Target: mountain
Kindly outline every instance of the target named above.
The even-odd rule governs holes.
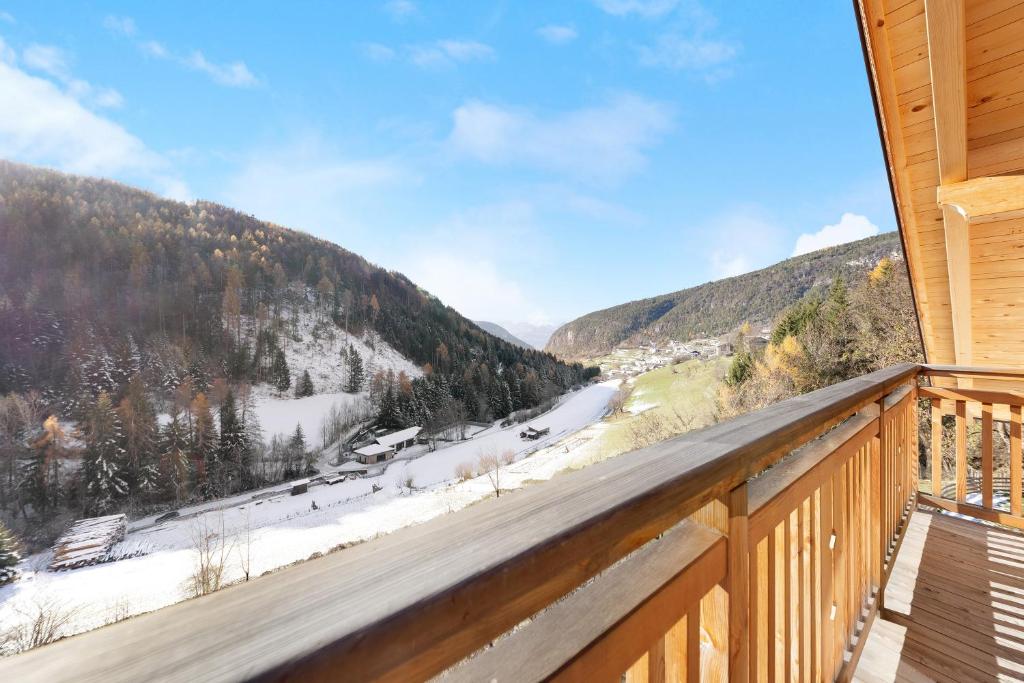
[[[663,295],[630,302],[588,314],[557,328],[544,349],[562,358],[573,359],[591,358],[602,355],[621,345],[712,337],[730,332],[746,321],[757,327],[770,324],[781,311],[813,291],[829,284],[836,275],[852,276],[872,266],[885,256],[903,258],[898,233],[891,232],[853,242],[790,258],[764,269]]]
[[[528,342],[531,347],[538,349],[544,349],[551,336],[559,326],[558,324],[536,324],[525,322],[503,322],[502,325],[513,334],[517,337]]]
[[[492,322],[476,320],[475,323],[482,329],[492,335],[515,345],[528,349],[536,348],[528,343],[518,338],[502,326]]]
[[[534,404],[583,380],[588,371],[543,352],[514,345],[484,331],[397,272],[385,271],[337,245],[301,232],[280,227],[220,205],[200,200],[191,204],[172,201],[108,180],[75,176],[0,160],[0,392],[40,392],[43,401],[61,415],[82,415],[83,403],[92,403],[103,391],[118,401],[131,377],[137,376],[156,400],[166,402],[186,377],[190,387],[208,387],[215,381],[278,382],[277,376],[288,371],[280,350],[308,342],[310,335],[344,336],[365,344],[360,348],[390,348],[424,370],[422,377],[395,390],[406,405],[387,402],[389,422],[442,419],[429,404],[445,404],[445,415],[463,414],[471,419],[488,419]],[[289,368],[297,383],[305,367]],[[442,396],[463,406],[454,413]]]

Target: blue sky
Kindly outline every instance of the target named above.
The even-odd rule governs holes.
[[[127,181],[176,199],[209,199],[331,240],[385,267],[401,271],[470,317],[512,322],[559,323],[586,312],[761,267],[795,253],[895,228],[851,2],[691,2],[684,0],[585,0],[557,2],[428,2],[422,0],[334,3],[68,3],[58,11],[42,2],[0,2],[0,157]]]

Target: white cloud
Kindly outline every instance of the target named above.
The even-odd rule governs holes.
[[[0,37],[0,63],[14,64],[16,61],[16,52],[6,44],[2,37]]]
[[[469,40],[440,40],[433,43],[407,46],[407,51],[410,61],[417,66],[424,68],[431,68],[448,67],[458,63],[489,60],[495,58],[495,51],[489,46],[481,42]]]
[[[110,15],[104,18],[103,24],[109,31],[130,37],[134,36],[137,32],[137,27],[134,21],[131,17]]]
[[[253,75],[244,62],[238,61],[229,63],[219,64],[208,61],[201,51],[195,50],[188,57],[181,60],[186,66],[209,75],[214,82],[225,86],[245,88],[259,85],[259,80]]]
[[[876,235],[879,233],[879,228],[875,225],[865,216],[847,212],[842,214],[839,222],[834,225],[827,225],[814,233],[805,233],[800,235],[797,240],[792,255],[795,256]]]
[[[679,4],[679,0],[596,0],[596,4],[607,13],[618,16],[622,16],[634,14],[647,18],[654,18],[663,16],[669,13]]]
[[[468,318],[480,320],[492,320],[499,319],[525,321],[535,324],[550,322],[550,318],[544,310],[533,304],[518,282],[501,271],[493,261],[450,251],[424,251],[409,265],[405,273],[413,281]]]
[[[0,21],[2,21],[11,24],[15,24],[16,21],[13,15],[8,12],[4,11],[0,11]]]
[[[544,118],[529,111],[509,108],[477,101],[468,101],[453,112],[453,128],[447,142],[455,152],[482,162],[497,165],[520,165],[564,173],[581,178],[608,182],[618,180],[642,168],[646,162],[645,150],[653,146],[672,126],[672,113],[665,105],[636,95],[625,94],[614,97],[604,105],[571,111]]]
[[[472,206],[461,210],[428,230],[418,230],[415,236],[401,242],[404,248],[396,260],[396,266],[416,283],[471,319],[510,319],[542,324],[551,321],[549,314],[540,303],[546,299],[531,296],[527,285],[532,281],[532,270],[547,267],[536,258],[545,249],[546,237],[537,227],[536,209],[531,201],[511,200],[497,203]],[[531,244],[532,250],[509,249],[508,244]]]
[[[239,60],[221,63],[210,61],[201,50],[193,50],[188,55],[174,52],[158,41],[140,37],[135,21],[129,17],[107,16],[103,25],[111,32],[131,39],[139,50],[147,56],[176,63],[188,69],[206,74],[215,83],[229,87],[248,88],[260,85],[261,81],[255,76],[244,62]]]
[[[0,100],[5,103],[4,116],[0,117],[0,157],[53,166],[69,172],[110,176],[127,175],[143,178],[161,191],[169,191],[178,196],[188,193],[186,187],[168,172],[166,161],[118,124],[90,111],[72,94],[63,90],[54,82],[25,72],[8,63],[0,62]]]
[[[415,3],[410,0],[390,0],[383,5],[385,11],[394,21],[402,22],[418,13],[418,9]]]
[[[64,52],[57,47],[45,45],[31,44],[22,51],[22,60],[29,68],[36,69],[63,80],[68,78],[68,61]]]
[[[64,85],[68,94],[80,101],[87,102],[97,107],[114,108],[122,106],[123,98],[119,92],[109,87],[95,87],[86,81],[73,77],[70,66],[70,59],[66,52],[55,46],[36,44],[31,44],[22,51],[22,62],[30,69],[42,72],[52,77]]]
[[[380,62],[384,62],[391,61],[396,55],[395,50],[387,46],[380,43],[370,42],[361,45],[361,50],[365,56],[373,61]]]
[[[319,235],[325,235],[345,226],[353,205],[370,189],[413,182],[414,178],[395,162],[378,159],[350,159],[323,151],[329,146],[316,135],[310,135],[286,147],[254,152],[245,160],[240,169],[225,185],[224,200],[230,205],[266,220]]]
[[[779,249],[784,233],[761,207],[750,205],[735,207],[711,219],[692,234],[698,235],[701,242],[707,245],[708,272],[712,279],[736,276],[771,264],[785,255]]]
[[[143,53],[149,56],[161,59],[166,59],[170,58],[170,54],[166,47],[160,42],[153,40],[146,40],[138,43],[138,46]]]
[[[537,34],[549,43],[559,45],[568,43],[574,40],[578,37],[578,33],[574,27],[565,25],[552,25],[546,25],[537,29]]]
[[[735,44],[721,40],[705,39],[697,36],[687,37],[674,34],[663,34],[650,46],[641,46],[638,50],[641,64],[645,66],[668,68],[674,70],[689,70],[702,71],[719,66],[732,60],[738,52],[738,48]]]

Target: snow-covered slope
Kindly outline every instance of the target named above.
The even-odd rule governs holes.
[[[487,428],[473,438],[408,461],[396,461],[377,476],[350,479],[334,485],[312,486],[306,494],[290,496],[287,485],[182,509],[180,518],[157,523],[153,517],[135,521],[118,549],[125,554],[141,551],[145,555],[67,572],[44,572],[49,553],[33,556],[22,563],[23,579],[0,589],[0,632],[27,621],[37,605],[51,605],[53,609],[70,614],[66,635],[87,630],[118,619],[159,608],[187,598],[186,582],[194,569],[197,555],[192,539],[200,532],[215,533],[226,542],[225,581],[232,582],[243,579],[242,558],[247,550],[252,557],[251,577],[344,545],[358,542],[451,512],[494,493],[486,475],[459,483],[454,469],[463,463],[475,464],[481,454],[515,452],[517,461],[502,473],[502,488],[513,489],[532,481],[546,479],[576,462],[588,443],[583,428],[601,419],[618,385],[610,381],[570,394],[553,410],[530,423],[552,431],[542,442],[519,439],[520,426]],[[405,487],[411,476],[414,489]]]

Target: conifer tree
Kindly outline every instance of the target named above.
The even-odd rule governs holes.
[[[158,428],[154,410],[148,398],[145,386],[140,375],[135,374],[128,383],[124,397],[118,406],[117,412],[122,424],[122,440],[121,447],[124,453],[123,476],[129,487],[129,494],[132,499],[154,493],[157,488],[158,471],[157,457]]]
[[[187,430],[179,418],[179,413],[175,410],[170,421],[164,428],[161,436],[160,451],[160,485],[165,494],[180,503],[183,499],[187,498],[189,467]]]
[[[270,372],[271,381],[276,388],[280,391],[287,391],[291,386],[291,377],[284,353],[280,348],[277,348],[274,354],[274,358]]]
[[[218,438],[211,411],[205,395],[200,391],[193,400],[191,406],[191,412],[193,416],[193,431],[191,437],[191,449],[193,464],[193,470],[196,478],[195,485],[205,497],[211,495],[209,472],[211,466],[216,469]]]
[[[217,495],[225,495],[233,489],[232,481],[244,486],[248,482],[249,460],[244,425],[238,415],[233,392],[229,389],[220,407],[220,436],[217,454],[215,472],[210,472],[211,479],[217,483]]]
[[[17,540],[11,531],[0,520],[0,586],[13,580],[17,575],[16,565],[21,560],[21,547]]]
[[[121,446],[123,435],[121,420],[106,392],[101,392],[89,416],[86,432],[86,448],[84,464],[84,478],[86,489],[86,508],[89,513],[102,514],[115,508],[117,504],[128,492],[128,486],[122,474],[124,452]]]
[[[301,424],[297,423],[295,431],[289,441],[287,449],[288,455],[288,463],[286,467],[286,475],[291,477],[302,473],[306,470],[307,446]]]
[[[350,393],[355,393],[361,390],[365,380],[363,363],[360,355],[353,345],[349,343],[346,356],[347,378],[345,390]]]
[[[314,385],[308,370],[304,370],[301,378],[296,387],[295,396],[298,398],[306,397],[314,395],[315,391]]]

